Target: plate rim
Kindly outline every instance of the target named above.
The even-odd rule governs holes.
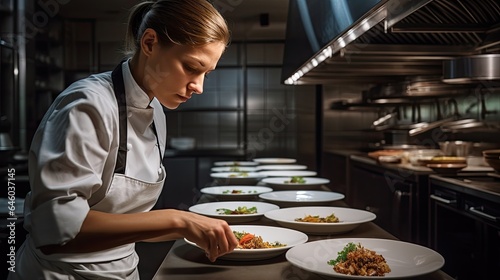
[[[430,252],[440,259],[441,265],[435,269],[422,272],[421,270],[416,270],[420,272],[416,274],[406,275],[407,276],[385,274],[384,279],[397,279],[408,278],[430,274],[442,268],[445,263],[444,257],[438,252],[430,248],[421,245],[403,241],[384,238],[336,238],[317,240],[304,243],[295,246],[286,252],[285,257],[292,265],[313,273],[325,276],[347,279],[372,279],[374,276],[368,276],[348,275],[335,272],[332,266],[332,273],[326,273],[312,269],[307,266],[302,266],[296,263],[291,256],[295,250],[299,250],[305,246],[313,246],[317,244],[325,243],[329,241],[334,242],[338,241],[346,244],[349,242],[358,242],[362,244],[368,242],[366,241],[384,243],[397,243],[416,248],[421,248]],[[387,259],[386,254],[383,258]],[[331,258],[334,258],[333,254]]]
[[[294,186],[310,186],[321,185],[330,183],[330,180],[326,178],[318,177],[307,177],[305,178],[312,179],[320,179],[324,181],[323,183],[313,183],[315,184],[307,183],[284,183],[267,182],[270,180],[276,180],[278,179],[283,180],[292,178],[290,177],[266,177],[261,180],[264,183],[272,185]]]
[[[239,185],[229,185],[225,186],[212,186],[201,188],[200,191],[204,194],[218,196],[231,196],[236,197],[253,196],[257,196],[260,194],[273,191],[273,189],[269,187],[263,186],[240,185]],[[223,194],[225,193],[214,193],[206,192],[205,188],[206,189],[215,189],[217,188],[227,188],[232,189],[236,188],[251,189],[259,188],[261,189],[265,189],[266,191],[255,193],[239,193],[235,194],[231,193]]]
[[[272,203],[267,202],[253,201],[217,201],[215,202],[208,202],[196,204],[189,207],[188,210],[191,212],[206,216],[219,218],[222,219],[235,220],[247,218],[251,218],[264,216],[265,212],[259,212],[251,214],[237,214],[223,215],[215,213],[215,214],[204,213],[193,211],[191,210],[199,206],[206,204],[247,204],[266,205],[272,208],[276,208],[275,210],[281,208],[277,205]],[[267,210],[270,211],[272,210]]]
[[[279,191],[274,191],[266,193],[260,194],[259,193],[259,198],[261,198],[270,201],[284,202],[299,203],[321,202],[326,202],[340,200],[346,197],[345,196],[345,195],[341,193],[329,191],[315,190],[277,190]],[[268,194],[282,192],[280,193],[287,192],[300,192],[298,191],[307,192],[321,193],[323,194],[327,193],[329,194],[338,195],[339,199],[330,199],[314,200],[296,201],[290,200],[276,199],[261,197]]]
[[[254,260],[263,260],[271,258],[279,255],[285,252],[294,247],[308,242],[309,238],[307,234],[297,230],[281,227],[276,226],[256,225],[241,225],[237,224],[228,226],[233,230],[238,230],[238,228],[264,228],[272,230],[278,230],[282,232],[292,232],[301,238],[300,243],[291,245],[287,244],[287,246],[276,248],[258,249],[236,249],[232,252],[222,256],[218,259],[229,260],[243,261]],[[200,248],[197,244],[185,238],[184,239],[185,242],[193,246]],[[242,256],[248,256],[246,257],[240,257]]]
[[[285,162],[292,163],[296,163],[297,161],[298,160],[293,158],[279,157],[263,157],[259,158],[255,158],[251,160],[254,161],[258,163],[268,163],[271,161],[269,160],[274,160],[275,162],[278,160],[285,160]]]
[[[372,221],[376,218],[376,214],[365,210],[353,208],[346,207],[324,206],[302,206],[298,207],[281,208],[269,211],[264,214],[266,217],[277,222],[285,222],[293,224],[302,225],[314,225],[319,227],[321,226],[325,226],[350,225],[359,224],[368,222]],[[313,223],[292,221],[281,219],[273,219],[265,215],[271,212],[278,212],[282,211],[282,212],[295,210],[302,209],[306,209],[308,208],[322,208],[326,209],[328,208],[333,210],[338,209],[347,210],[355,212],[361,212],[369,214],[371,217],[358,222],[353,222],[331,223],[324,223],[326,224],[318,223]]]
[[[266,177],[286,177],[295,176],[308,177],[312,177],[317,176],[317,172],[316,171],[308,170],[261,170],[263,171],[259,171],[256,173],[260,173]],[[280,173],[284,173],[286,172],[296,172],[299,174],[303,174],[301,175],[288,175],[290,176],[282,175],[275,175]]]

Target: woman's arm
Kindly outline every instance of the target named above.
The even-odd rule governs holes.
[[[169,209],[141,213],[125,214],[111,214],[90,210],[82,225],[81,229],[75,238],[63,245],[47,245],[40,248],[44,254],[63,253],[82,253],[93,252],[143,240],[152,239],[164,240],[169,239],[176,239],[184,237],[194,242],[206,251],[209,258],[212,262],[218,257],[232,251],[237,246],[237,240],[228,224],[223,220],[211,218],[185,211]]]

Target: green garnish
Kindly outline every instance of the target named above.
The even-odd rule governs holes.
[[[351,242],[344,247],[342,251],[338,252],[338,254],[337,258],[333,260],[329,260],[327,263],[330,265],[335,265],[340,262],[343,262],[347,260],[347,256],[349,252],[352,252],[356,250],[357,248],[356,244],[355,244]]]
[[[225,208],[221,208],[217,209],[216,210],[218,214],[228,215],[237,214],[253,214],[257,213],[257,207],[253,206],[255,207],[248,208],[245,206],[241,206],[243,207],[238,207],[234,210]]]
[[[291,180],[287,180],[283,182],[285,183],[304,183],[307,181],[301,176],[293,176],[292,175]]]

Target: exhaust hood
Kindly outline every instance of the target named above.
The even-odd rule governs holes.
[[[290,0],[282,74],[282,84],[291,84],[387,83],[400,81],[408,76],[445,76],[444,81],[452,83],[477,82],[475,78],[447,76],[447,69],[458,69],[456,65],[464,65],[461,61],[482,55],[500,53],[500,2],[496,0],[326,0],[319,1],[308,0]],[[497,65],[490,71],[497,71],[483,79],[499,79]],[[454,70],[453,75],[458,72],[471,73],[464,70]]]

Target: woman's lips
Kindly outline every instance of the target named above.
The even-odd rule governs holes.
[[[190,99],[191,96],[187,96],[186,98],[186,96],[178,95],[182,102],[185,102]]]

